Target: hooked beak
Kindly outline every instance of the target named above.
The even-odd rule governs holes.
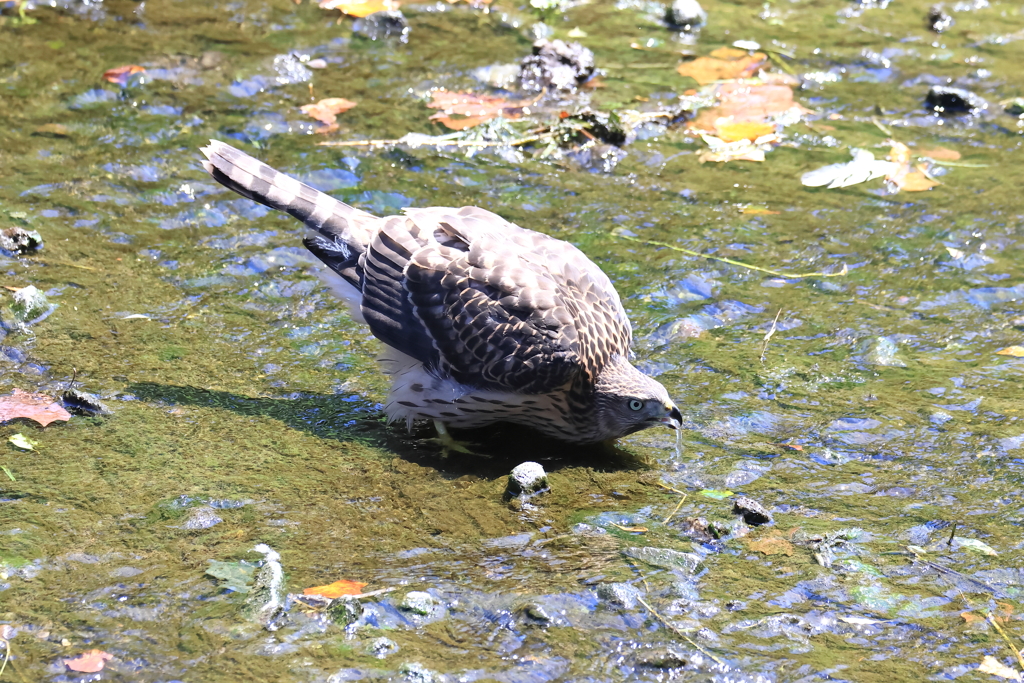
[[[677,406],[672,404],[666,415],[660,419],[661,423],[673,429],[680,430],[682,423],[682,416]]]

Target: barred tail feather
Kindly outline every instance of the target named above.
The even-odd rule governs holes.
[[[375,225],[379,219],[366,212],[356,209],[272,168],[239,150],[219,141],[211,140],[209,145],[201,150],[207,158],[203,163],[205,170],[222,185],[242,196],[293,216],[318,233],[311,250],[329,266],[358,288],[359,284],[354,271],[355,260],[365,251],[376,230]]]

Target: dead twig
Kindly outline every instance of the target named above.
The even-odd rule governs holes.
[[[664,519],[663,524],[667,524],[672,517],[676,514],[686,500],[687,494],[682,494],[682,497],[679,502],[669,515]]]
[[[1011,640],[1004,630],[992,616],[991,611],[985,615],[987,620],[1005,641],[1015,656],[1019,666],[1024,670],[1024,658],[1021,653]]]
[[[769,331],[763,336],[763,345],[760,356],[760,361],[762,365],[764,364],[765,356],[768,345],[771,338],[775,332],[779,318],[783,309],[780,307]]]
[[[642,598],[638,597],[637,600],[646,608],[666,627],[675,634],[685,640],[691,645],[703,654],[722,666],[725,666],[724,662],[702,647],[669,622],[662,616],[649,604]]]

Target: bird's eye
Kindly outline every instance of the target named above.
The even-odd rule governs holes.
[[[628,403],[629,408],[634,411],[639,411],[644,407],[644,403],[642,401],[635,399],[631,399]]]

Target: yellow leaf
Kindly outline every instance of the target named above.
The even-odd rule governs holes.
[[[1024,357],[1024,347],[1015,345],[1001,349],[996,352],[997,355],[1005,355],[1015,357]]]
[[[713,52],[711,56],[698,58],[681,64],[677,67],[677,71],[680,75],[692,78],[702,85],[710,84],[716,81],[743,78],[748,78],[754,75],[767,58],[765,54],[760,52],[750,55],[744,51],[735,50],[725,52],[721,49]],[[725,59],[719,58],[717,55],[729,56]],[[723,50],[731,50],[729,47]]]
[[[398,8],[399,3],[392,0],[321,0],[319,6],[323,9],[337,9],[347,15],[360,18],[365,17],[380,11],[387,11]]]
[[[977,670],[979,672],[997,676],[1009,680],[1018,681],[1022,680],[1021,674],[1013,668],[1009,667],[990,655],[985,655]]]
[[[303,589],[303,595],[318,595],[323,597],[332,599],[344,596],[355,595],[359,595],[368,584],[360,582],[342,579],[327,585]]]
[[[775,126],[766,123],[752,122],[736,122],[734,123],[720,123],[715,126],[717,137],[727,142],[733,142],[741,140],[748,140],[753,141],[765,135],[771,134],[775,132]]]

